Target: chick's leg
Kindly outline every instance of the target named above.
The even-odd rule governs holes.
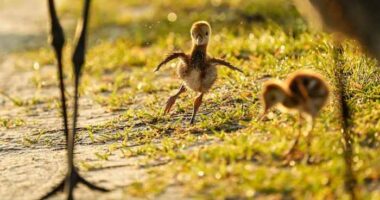
[[[181,86],[177,93],[172,96],[171,95],[167,101],[166,106],[164,111],[164,115],[168,114],[170,111],[175,102],[179,95],[186,91],[186,89],[184,85],[181,85]]]
[[[290,155],[293,154],[297,147],[299,142],[300,137],[302,134],[302,130],[303,118],[300,113],[299,116],[298,131],[298,132],[293,144],[286,154],[284,155],[288,156],[292,156]]]
[[[307,154],[306,161],[309,163],[313,162],[310,160],[312,159],[311,152],[311,144],[313,135],[312,134],[314,127],[314,118],[313,118],[309,120],[307,134],[306,138],[307,146],[307,150],[306,148]]]
[[[202,102],[203,94],[202,92],[195,100],[194,103],[194,105],[192,117],[190,123],[191,124],[193,124],[194,123],[196,114]]]

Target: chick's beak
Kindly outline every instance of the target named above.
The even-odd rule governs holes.
[[[260,115],[259,119],[260,121],[264,120],[268,112],[268,110],[264,110],[264,112]]]
[[[196,36],[196,40],[197,44],[200,44],[202,40],[202,36],[200,34]]]
[[[264,106],[264,111],[262,113],[259,118],[261,121],[265,119],[266,115],[267,115],[269,110],[270,110],[270,107],[267,105]]]

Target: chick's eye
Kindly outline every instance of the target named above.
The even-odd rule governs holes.
[[[208,32],[206,32],[206,36],[208,36]]]

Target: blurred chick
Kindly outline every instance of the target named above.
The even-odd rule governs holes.
[[[297,111],[300,115],[300,125],[302,125],[301,119],[304,118],[308,119],[310,127],[308,131],[307,140],[307,144],[309,149],[311,133],[313,128],[314,120],[317,116],[319,112],[326,103],[329,95],[329,89],[322,76],[314,72],[308,71],[297,71],[299,72],[292,73],[284,82],[271,80],[266,82],[263,89],[262,98],[264,106],[264,117],[271,108],[278,106],[282,111],[286,112]],[[301,131],[299,131],[296,139],[288,154],[292,153],[297,146]]]

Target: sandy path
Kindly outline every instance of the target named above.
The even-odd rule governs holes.
[[[0,0],[0,39],[0,55],[12,51],[22,49],[26,47],[34,47],[40,44],[45,38],[45,32],[41,32],[41,28],[40,25],[46,23],[45,19],[47,14],[45,7],[45,1],[31,0],[27,1],[17,0]],[[43,28],[47,28],[44,25]]]
[[[26,109],[22,107],[13,106],[7,98],[0,96],[0,117],[13,118],[20,118],[25,121],[25,125],[11,129],[0,128],[0,196],[2,200],[38,199],[62,179],[66,170],[63,132],[61,130],[61,121],[56,110],[48,109],[44,103]],[[32,67],[21,71],[15,67],[15,58],[10,55],[12,52],[46,45],[47,19],[46,1],[38,0],[0,0],[0,91],[25,98],[35,95],[36,89],[31,86],[30,79],[34,73]],[[108,144],[90,144],[85,135],[77,146],[76,156],[77,162],[84,161],[88,163],[100,163],[103,169],[80,173],[94,183],[114,190],[108,193],[102,194],[91,191],[84,187],[79,187],[75,194],[78,199],[120,199],[125,198],[122,188],[133,181],[142,179],[146,175],[146,170],[138,167],[138,158],[126,159],[119,155],[113,155],[106,161],[99,161],[93,153],[108,149]],[[79,128],[100,123],[115,117],[115,114],[105,111],[102,107],[95,105],[89,97],[83,97],[81,101],[82,106],[80,112]],[[42,137],[49,140],[50,144],[38,143],[29,146],[25,144],[25,138],[36,136],[40,130],[47,131]],[[39,90],[40,95],[54,96],[58,97],[58,90],[54,87]],[[54,73],[54,66],[44,67],[44,69]],[[64,199],[62,194],[51,199]],[[165,199],[165,195],[161,198]]]

